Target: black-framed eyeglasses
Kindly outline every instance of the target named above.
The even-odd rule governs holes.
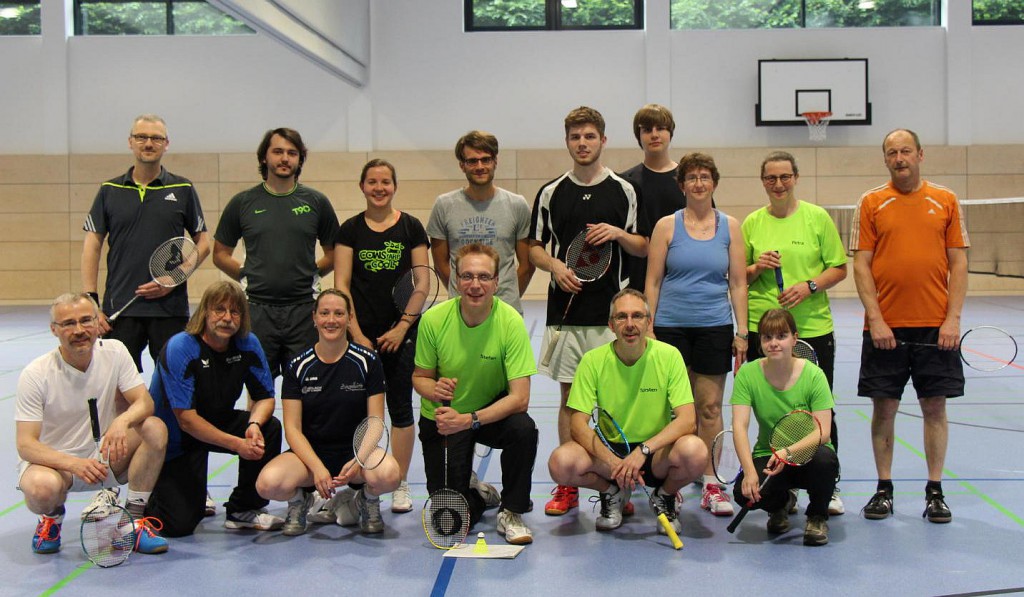
[[[477,165],[490,166],[495,163],[495,159],[492,155],[479,158],[465,158],[460,160],[462,164],[473,167]]]
[[[762,180],[765,185],[774,186],[776,183],[781,181],[783,184],[787,184],[791,182],[796,176],[792,174],[783,174],[778,176],[774,175],[770,175],[762,176]]]
[[[698,175],[689,175],[684,178],[684,183],[689,184],[694,184],[699,181],[700,183],[707,184],[711,184],[713,181],[713,177],[706,174],[696,176]]]
[[[135,141],[139,143],[144,143],[150,141],[157,145],[162,145],[167,142],[168,138],[164,136],[158,135],[130,134],[131,138]]]

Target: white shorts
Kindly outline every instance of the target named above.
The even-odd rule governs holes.
[[[113,470],[108,464],[108,473],[107,477],[103,482],[95,484],[86,483],[82,478],[72,475],[72,482],[68,492],[78,492],[97,491],[106,487],[114,487],[127,484],[128,471],[128,467],[119,475],[115,475]],[[25,472],[31,463],[19,460],[16,489],[21,490],[20,481]],[[94,450],[90,458],[98,458],[98,450]]]
[[[544,374],[561,383],[573,383],[576,369],[582,357],[586,352],[615,340],[615,334],[608,326],[563,326],[557,343],[548,365],[538,365],[538,372]],[[540,351],[541,355],[545,355],[553,333],[557,330],[557,326],[546,326]]]

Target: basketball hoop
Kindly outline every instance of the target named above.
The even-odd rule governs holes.
[[[801,114],[808,126],[809,130],[809,139],[813,142],[822,142],[826,140],[826,130],[830,120],[832,112],[806,112]]]

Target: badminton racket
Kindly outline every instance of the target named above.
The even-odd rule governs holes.
[[[1018,350],[1016,341],[1009,333],[1002,329],[994,326],[978,326],[968,330],[961,338],[958,349],[961,360],[969,367],[978,371],[991,372],[1000,370],[1010,365],[1015,361]],[[921,343],[896,340],[899,345],[938,347],[938,343]]]
[[[444,482],[443,487],[430,495],[422,511],[422,522],[425,533],[431,544],[440,549],[452,549],[464,541],[469,531],[470,523],[469,505],[465,497],[459,492],[448,487],[448,437],[443,435],[443,452]],[[450,407],[450,401],[440,401],[443,406]]]
[[[573,240],[567,249],[565,262],[568,268],[572,271],[579,282],[586,283],[595,281],[602,277],[609,269],[612,255],[612,242],[607,242],[599,246],[593,245],[586,241],[587,230],[583,229]],[[574,300],[579,293],[571,294],[558,327],[552,334],[546,350],[541,360],[541,365],[546,366],[550,363],[554,350],[558,342],[562,328],[570,311]]]
[[[185,282],[197,268],[199,263],[198,249],[191,238],[184,236],[170,238],[157,247],[152,254],[149,261],[149,269],[152,281],[165,288],[174,288]],[[115,321],[140,295],[136,294],[119,310],[108,318],[109,323]]]
[[[82,548],[88,559],[99,567],[106,568],[117,566],[125,562],[133,550],[136,538],[133,519],[128,510],[117,503],[115,494],[113,499],[105,500],[83,512],[81,517],[80,540]],[[96,398],[89,398],[88,403],[92,435],[101,462],[109,467],[107,460],[103,455],[100,443],[101,434]]]

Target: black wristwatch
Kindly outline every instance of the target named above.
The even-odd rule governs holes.
[[[812,280],[809,280],[806,282],[810,290],[810,293],[813,294],[817,292],[818,291],[818,287],[816,283]]]
[[[647,444],[642,442],[639,446],[641,452],[644,456],[648,456],[651,454],[651,450]]]
[[[481,425],[478,417],[475,411],[471,413],[472,424],[471,422],[471,429],[475,431],[480,429]]]

